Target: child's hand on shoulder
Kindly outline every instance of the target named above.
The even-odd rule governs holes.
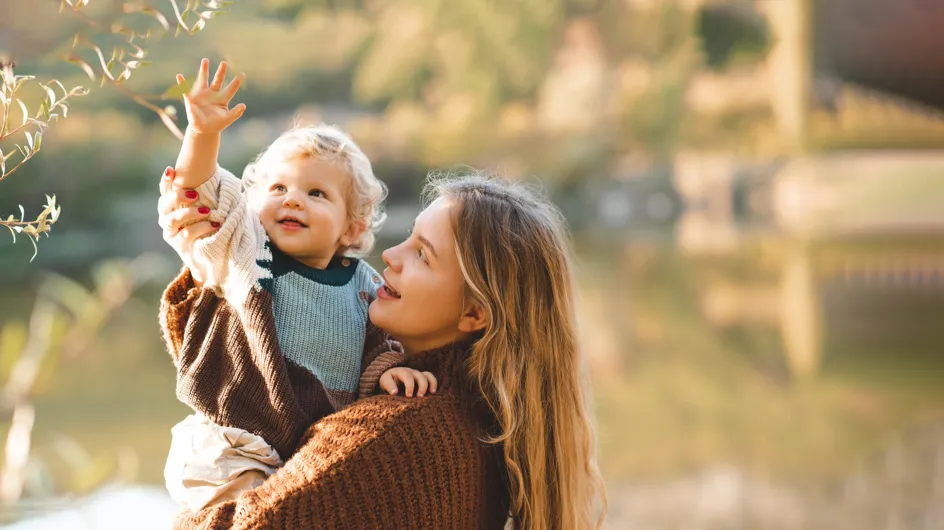
[[[224,89],[223,85],[227,69],[226,61],[221,62],[212,81],[208,82],[209,59],[202,59],[196,78],[188,93],[183,96],[190,129],[198,133],[207,134],[219,133],[241,117],[246,108],[245,104],[241,103],[230,109],[229,104],[236,93],[245,77],[243,73],[238,74]],[[178,85],[184,85],[185,77],[179,74],[175,77]]]
[[[405,394],[408,398],[413,396],[414,388],[416,388],[417,397],[423,397],[426,393],[428,389],[430,393],[436,394],[438,381],[432,373],[426,371],[422,372],[410,368],[402,367],[395,367],[384,372],[379,381],[379,386],[385,391],[391,395],[396,395],[399,390],[398,385],[402,384],[405,390]]]

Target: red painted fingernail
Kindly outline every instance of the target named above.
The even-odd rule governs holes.
[[[185,193],[186,198],[191,199],[195,199],[198,197],[198,193],[196,191],[190,190]]]
[[[220,227],[220,223],[218,222],[211,222],[211,226],[214,228],[218,228]]]
[[[165,169],[164,176],[170,177],[173,173],[173,169],[171,167],[168,167]]]
[[[208,214],[210,211],[211,210],[207,207],[201,207],[197,209],[200,214]]]

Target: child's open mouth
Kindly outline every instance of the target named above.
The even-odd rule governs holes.
[[[307,228],[307,225],[303,223],[299,220],[293,217],[285,217],[277,222],[284,228],[289,229],[296,229]]]

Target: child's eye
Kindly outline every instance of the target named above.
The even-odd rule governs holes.
[[[314,189],[309,192],[309,196],[314,197],[325,197],[325,195],[323,191],[318,189]]]
[[[286,189],[284,185],[279,184],[275,184],[271,186],[270,191],[271,192],[282,192],[286,191]]]

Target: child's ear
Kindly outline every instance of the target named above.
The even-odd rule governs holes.
[[[485,328],[487,324],[488,317],[486,309],[478,302],[470,298],[466,298],[462,313],[458,325],[459,331],[465,333],[474,333]]]
[[[350,247],[360,239],[367,229],[367,224],[365,220],[349,220],[347,228],[342,234],[339,240],[340,245],[344,247]]]

